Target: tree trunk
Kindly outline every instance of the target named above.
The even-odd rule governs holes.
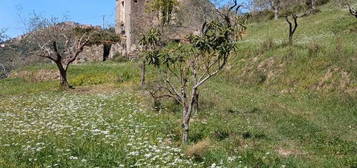
[[[289,35],[289,39],[288,43],[289,45],[293,45],[293,36],[290,32]]]
[[[197,114],[199,110],[199,95],[198,91],[197,91],[194,96],[194,101],[193,112]]]
[[[279,16],[279,9],[276,5],[274,8],[274,19],[277,20],[278,20]]]
[[[286,20],[287,24],[288,22],[289,28],[289,43],[287,44],[292,45],[293,43],[293,39],[294,33],[295,33],[298,26],[298,20],[297,22],[298,17],[294,14],[292,16],[293,21],[292,23],[289,19],[289,16],[285,16]]]
[[[145,84],[146,68],[146,63],[145,59],[142,63],[141,68],[141,86],[143,87]]]
[[[63,76],[61,72],[61,87],[65,89],[69,89],[73,87],[71,86],[70,86],[67,79],[67,75],[65,73]]]
[[[316,0],[311,0],[311,8],[312,10],[316,10]]]
[[[188,100],[190,101],[183,101],[186,102],[183,106],[183,115],[182,122],[183,120],[182,127],[183,131],[182,136],[182,140],[183,144],[188,144],[189,142],[189,137],[190,121],[194,104],[195,104],[195,97],[197,94],[197,88],[193,88],[192,91],[191,97]]]
[[[277,20],[278,20],[279,16],[279,12],[280,6],[279,8],[280,2],[279,0],[272,0],[274,1],[270,1],[272,2],[272,6],[274,14],[274,19]]]
[[[56,63],[56,64],[59,70],[60,74],[60,85],[63,89],[67,89],[72,88],[69,84],[68,80],[67,79],[67,71],[63,66],[61,63],[57,62]]]
[[[188,144],[189,140],[189,125],[190,117],[187,116],[187,115],[189,112],[190,108],[188,106],[184,106],[183,113],[183,117],[182,130],[183,128],[182,132],[183,130],[182,135],[182,143],[184,144]]]

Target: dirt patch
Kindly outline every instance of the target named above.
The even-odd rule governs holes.
[[[240,77],[241,81],[244,83],[248,82],[248,84],[260,84],[265,83],[269,84],[270,83],[280,76],[284,71],[285,64],[278,61],[272,57],[271,57],[259,62],[259,59],[257,57],[250,59],[250,63],[245,66]]]
[[[49,70],[41,69],[43,70],[33,71],[22,71],[11,73],[9,77],[12,78],[21,78],[27,81],[34,82],[48,81],[55,80],[59,80],[60,78],[59,72],[56,70]]]
[[[354,83],[351,77],[351,74],[339,67],[332,67],[328,68],[326,73],[320,78],[318,83],[313,86],[313,89],[320,91],[333,91],[335,90],[350,94],[352,95],[357,93],[357,87]]]
[[[266,80],[268,83],[278,76],[283,73],[283,70],[284,64],[280,64],[275,60],[271,57],[272,58],[269,58],[260,63],[257,68],[259,68],[257,69],[265,74],[266,74]]]

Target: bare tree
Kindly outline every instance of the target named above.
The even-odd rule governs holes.
[[[271,5],[271,6],[273,10],[274,14],[274,18],[276,21],[279,17],[281,5],[281,1],[279,0],[272,0],[270,1]]]
[[[287,24],[288,22],[289,28],[289,37],[288,35],[289,41],[289,45],[292,45],[293,43],[293,37],[296,31],[298,26],[298,21],[297,23],[298,17],[296,14],[292,14],[291,16],[292,20],[291,22],[288,15],[286,16],[285,17]]]
[[[205,23],[202,27],[201,35],[191,35],[189,39],[189,44],[184,44],[180,43],[174,47],[169,47],[161,50],[152,56],[149,63],[156,67],[157,87],[161,92],[161,96],[155,95],[158,97],[169,97],[173,98],[182,105],[182,143],[188,143],[189,139],[190,122],[193,111],[198,90],[201,86],[224,70],[232,51],[235,49],[237,38],[235,24],[236,22],[234,21],[237,17],[231,15],[231,11],[235,11],[239,7],[236,0],[234,4],[229,8],[228,12],[223,12],[217,11],[222,18],[221,20],[217,20]]]
[[[295,14],[293,10],[287,12],[292,14],[287,14],[285,17],[285,19],[289,27],[288,42],[289,45],[292,45],[293,43],[293,38],[299,25],[298,22],[298,18],[304,17],[309,15],[313,13],[315,11],[311,10],[307,10],[303,13]]]
[[[38,50],[34,53],[39,56],[50,60],[55,63],[59,71],[60,75],[60,84],[62,88],[72,88],[68,81],[67,77],[67,73],[70,65],[76,60],[79,55],[83,50],[85,46],[89,44],[89,41],[92,34],[91,32],[92,28],[88,27],[80,27],[72,23],[58,23],[57,19],[51,18],[52,19],[40,18],[41,19],[36,18],[36,20],[32,20],[31,24],[36,28],[30,33],[29,38],[29,42],[37,46]]]

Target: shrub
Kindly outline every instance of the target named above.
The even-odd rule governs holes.
[[[123,53],[117,52],[113,55],[113,59],[111,59],[115,62],[120,62],[118,63],[124,62],[128,62],[129,60],[129,58],[122,54]]]

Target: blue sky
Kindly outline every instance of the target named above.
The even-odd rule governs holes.
[[[49,17],[62,17],[66,16],[69,20],[81,23],[82,24],[103,25],[103,15],[104,17],[104,22],[105,26],[109,26],[114,24],[115,16],[115,0],[47,0],[0,0],[0,29],[5,28],[7,29],[7,33],[10,37],[14,37],[22,34],[25,32],[25,28],[24,19],[26,18],[34,12],[42,16]],[[217,4],[221,3],[228,0],[212,0]]]

